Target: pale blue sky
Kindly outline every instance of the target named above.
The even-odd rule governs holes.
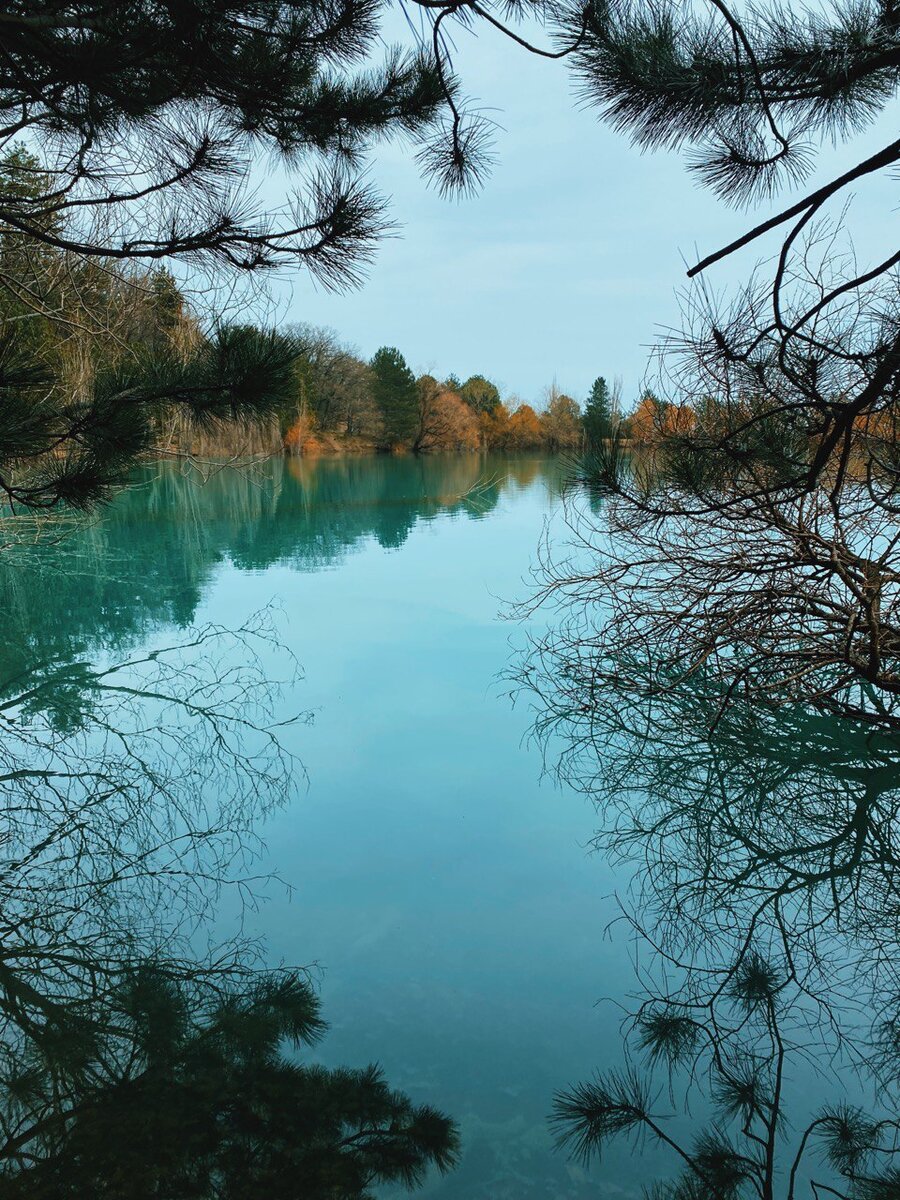
[[[392,216],[401,226],[399,235],[383,242],[363,288],[350,294],[330,295],[302,277],[278,285],[281,318],[331,326],[367,358],[382,344],[398,345],[414,369],[439,375],[483,373],[523,400],[536,401],[551,381],[582,400],[596,375],[622,376],[626,407],[635,395],[660,328],[678,322],[677,289],[685,287],[684,260],[719,247],[763,214],[731,211],[696,185],[676,154],[643,155],[578,104],[572,79],[563,64],[530,56],[485,28],[475,37],[463,32],[457,36],[456,64],[469,94],[503,126],[497,132],[498,163],[483,193],[461,201],[443,200],[421,180],[407,147],[391,146],[378,153],[372,178],[392,199]],[[859,197],[855,223],[860,250],[877,253],[893,219],[893,185],[876,183]],[[764,250],[760,247],[717,269],[709,279],[719,289],[742,277]],[[881,145],[877,131],[871,131],[863,141]]]

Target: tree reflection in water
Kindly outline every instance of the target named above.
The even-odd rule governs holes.
[[[267,813],[286,802],[298,769],[279,741],[284,714],[270,663],[288,662],[267,614],[236,631],[189,627],[205,577],[224,554],[248,565],[290,559],[332,561],[366,536],[399,545],[415,521],[454,507],[476,518],[497,501],[499,481],[486,482],[479,462],[460,462],[458,487],[429,494],[427,467],[386,475],[387,485],[353,509],[344,491],[358,488],[351,463],[324,473],[294,463],[246,486],[226,508],[213,480],[204,491],[170,471],[158,471],[141,492],[126,493],[107,521],[33,550],[11,548],[0,575],[6,621],[0,653],[0,796],[5,820],[0,888],[0,1196],[363,1197],[380,1181],[416,1186],[430,1167],[445,1172],[457,1158],[457,1131],[450,1118],[391,1089],[377,1068],[328,1070],[303,1063],[303,1052],[326,1028],[305,972],[264,968],[263,948],[243,940],[209,946],[208,924],[226,887],[254,897],[264,885],[252,872]],[[187,631],[179,644],[145,646],[149,635],[174,623]],[[334,522],[303,521],[305,506],[326,504],[335,501]],[[186,520],[186,505],[210,507]],[[149,503],[156,520],[141,519]]]
[[[295,766],[281,744],[275,685],[263,670],[260,654],[273,647],[274,630],[262,620],[232,632],[206,627],[176,647],[160,647],[114,666],[40,664],[7,683],[0,709],[0,796],[4,821],[4,855],[0,877],[0,1132],[0,1196],[362,1196],[379,1179],[416,1184],[431,1164],[445,1171],[455,1160],[457,1136],[450,1119],[391,1090],[377,1069],[331,1071],[303,1064],[296,1054],[325,1031],[314,992],[303,972],[262,969],[259,947],[238,939],[196,954],[222,888],[255,889],[251,865],[265,815],[289,796]]]
[[[123,492],[98,524],[82,526],[60,539],[48,538],[38,547],[9,545],[0,556],[0,610],[5,616],[0,638],[0,682],[49,663],[68,663],[103,646],[107,652],[129,652],[157,628],[190,626],[212,572],[226,559],[244,570],[261,570],[277,564],[311,570],[334,566],[371,538],[386,547],[400,546],[417,523],[448,513],[478,521],[494,510],[504,489],[524,488],[539,476],[551,487],[562,473],[553,460],[456,455],[449,457],[266,461],[258,470],[216,472],[199,487],[197,473],[164,464],[149,469]],[[41,597],[40,615],[35,613],[35,597]]]
[[[771,663],[732,629],[731,642],[720,625],[712,651],[679,655],[703,623],[696,600],[689,613],[690,637],[683,632],[679,594],[666,595],[651,555],[636,561],[652,541],[649,526],[637,550],[626,545],[618,562],[623,586],[615,596],[604,572],[616,553],[608,554],[596,577],[577,555],[595,551],[575,516],[580,544],[562,570],[543,577],[543,599],[557,605],[549,633],[535,640],[516,677],[536,701],[538,732],[563,738],[559,773],[596,802],[601,818],[595,846],[637,868],[622,917],[633,932],[639,987],[624,1027],[626,1069],[561,1090],[552,1117],[562,1146],[586,1160],[620,1134],[653,1139],[673,1153],[673,1178],[653,1194],[680,1200],[834,1196],[875,1200],[900,1195],[900,1125],[896,1119],[900,1068],[900,741],[892,711],[882,711],[877,690],[856,682],[805,698],[787,673],[776,687]],[[686,1128],[691,1095],[700,1131]],[[591,525],[602,523],[603,512],[594,500]],[[786,660],[806,652],[781,645]],[[740,541],[728,551],[742,562]]]
[[[447,1116],[392,1090],[377,1068],[327,1070],[304,1062],[305,1052],[326,1030],[306,972],[266,968],[265,947],[241,938],[211,943],[219,897],[229,888],[254,903],[267,884],[253,872],[268,814],[286,803],[301,769],[281,745],[282,725],[305,718],[284,711],[296,671],[267,612],[236,630],[192,626],[205,586],[223,558],[249,569],[283,562],[311,568],[333,564],[371,537],[387,547],[400,545],[417,522],[448,511],[478,520],[496,505],[503,488],[524,486],[551,466],[540,460],[486,461],[457,455],[452,461],[276,462],[255,472],[213,474],[203,487],[171,466],[149,470],[94,524],[46,527],[34,544],[7,536],[0,568],[0,796],[4,826],[0,895],[0,1197],[86,1197],[363,1197],[381,1182],[415,1187],[430,1169],[447,1171],[457,1158],[457,1128]],[[272,663],[287,685],[281,694]]]

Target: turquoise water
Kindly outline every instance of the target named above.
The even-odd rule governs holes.
[[[212,622],[232,629],[268,605],[285,652],[295,654],[304,675],[282,702],[312,712],[313,721],[288,728],[283,736],[304,767],[283,809],[259,829],[265,848],[255,872],[273,871],[291,890],[269,885],[266,902],[238,913],[232,896],[222,900],[215,933],[260,936],[268,961],[308,965],[316,977],[331,1030],[318,1053],[327,1064],[380,1062],[393,1085],[454,1115],[463,1131],[464,1158],[453,1176],[429,1181],[424,1194],[444,1198],[636,1196],[653,1163],[644,1159],[639,1174],[623,1146],[589,1176],[554,1150],[546,1119],[555,1089],[621,1060],[620,1010],[598,999],[623,996],[631,985],[627,941],[606,931],[617,912],[613,891],[624,884],[588,847],[596,816],[583,798],[555,787],[528,735],[530,712],[510,704],[503,673],[528,630],[498,617],[507,602],[525,597],[541,533],[559,519],[559,462],[472,458],[270,462],[246,472],[220,471],[203,484],[171,467],[149,472],[92,525],[28,556],[0,580],[9,621],[3,663],[7,676],[28,663],[120,656],[172,641],[179,630]],[[277,650],[267,661],[273,675],[283,674]],[[32,599],[44,599],[39,620]]]

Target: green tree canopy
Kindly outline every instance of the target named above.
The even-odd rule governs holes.
[[[419,412],[419,398],[415,378],[400,351],[393,347],[381,347],[371,361],[373,395],[383,419],[385,444],[395,446],[409,439],[415,434]]]
[[[475,411],[489,413],[494,411],[500,403],[500,393],[496,385],[481,375],[473,375],[466,380],[459,389],[459,393]]]
[[[610,437],[613,430],[613,421],[612,398],[605,378],[599,376],[593,383],[585,408],[583,420],[586,435],[590,444],[597,444]]]

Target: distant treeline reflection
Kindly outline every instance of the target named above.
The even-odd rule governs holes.
[[[482,456],[474,454],[420,458],[272,459],[250,468],[215,470],[207,479],[178,463],[160,463],[146,469],[98,520],[73,529],[49,527],[38,550],[25,542],[5,552],[0,567],[0,602],[5,618],[0,643],[0,687],[39,661],[49,666],[89,652],[100,643],[110,654],[131,647],[155,627],[190,625],[212,573],[225,560],[244,570],[261,570],[278,563],[312,571],[332,566],[370,538],[385,548],[401,547],[417,524],[443,514],[460,514],[476,521],[493,511],[505,490],[525,488],[538,479],[556,487],[566,468],[555,458]],[[34,596],[42,596],[40,619],[35,620]]]

